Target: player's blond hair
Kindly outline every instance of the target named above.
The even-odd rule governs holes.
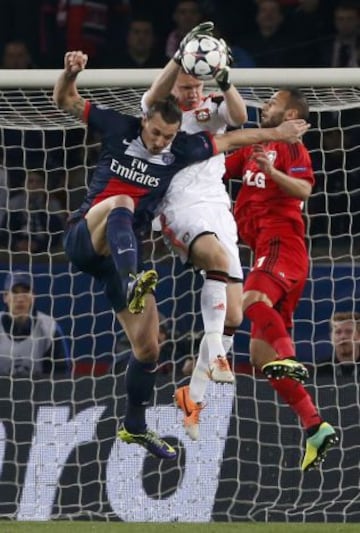
[[[333,328],[334,324],[340,322],[352,321],[355,322],[357,331],[360,335],[360,312],[355,312],[350,311],[346,312],[335,312],[332,317],[331,322],[331,328]]]

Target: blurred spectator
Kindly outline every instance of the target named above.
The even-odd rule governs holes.
[[[296,9],[290,12],[287,22],[287,26],[291,29],[291,36],[289,44],[290,67],[309,67],[316,66],[318,62],[318,58],[313,49],[318,47],[325,37],[331,34],[334,4],[334,0],[298,0]]]
[[[48,192],[45,189],[45,173],[40,170],[28,171],[24,190],[15,194],[9,201],[9,209],[3,213],[3,217],[0,223],[0,244],[5,247],[18,252],[40,253],[52,250],[61,243],[61,238],[64,225],[64,212],[59,202],[54,198],[49,198]]]
[[[257,8],[255,0],[241,0],[241,4],[239,4],[239,0],[216,0],[211,0],[214,6],[215,16],[210,17],[210,20],[216,21],[216,26],[220,28],[225,40],[234,45],[243,42],[244,38],[248,38],[257,29],[255,19]],[[236,25],[234,22],[236,16]]]
[[[28,272],[14,271],[5,277],[3,299],[7,310],[0,312],[0,375],[10,375],[18,377],[33,377],[58,373],[64,373],[67,369],[69,354],[62,330],[53,318],[37,310],[35,306],[35,297],[33,289],[33,280]]]
[[[231,46],[232,53],[233,59],[232,68],[252,68],[256,66],[255,62],[251,56],[246,50],[235,44]]]
[[[31,52],[32,56],[38,48],[39,36],[38,28],[39,14],[39,7],[41,0],[1,0],[0,35],[0,50],[3,51],[5,44],[11,41],[21,41],[26,42],[28,48]],[[35,62],[37,63],[37,57]]]
[[[167,58],[172,58],[178,48],[180,42],[189,31],[203,20],[203,14],[200,5],[200,3],[195,0],[178,0],[173,16],[173,19],[175,23],[175,29],[171,31],[167,38],[165,50],[165,54]]]
[[[286,67],[290,62],[287,54],[288,46],[288,37],[284,23],[284,17],[281,6],[277,0],[259,0],[256,19],[257,30],[247,39],[239,40],[239,44],[249,53],[255,62],[257,67]]]
[[[348,311],[346,312],[335,312],[331,319],[331,340],[333,347],[333,360],[329,363],[321,365],[317,369],[319,373],[335,373],[336,376],[360,376],[360,313],[356,312]]]
[[[33,64],[31,55],[29,50],[25,42],[18,40],[8,41],[5,46],[3,51],[1,68],[6,69],[28,69],[33,68]]]
[[[94,68],[103,66],[104,52],[108,47],[111,51],[112,44],[123,43],[130,12],[130,0],[43,0],[41,4],[40,25],[42,66],[48,66],[52,68],[62,66],[64,53],[68,50],[81,50],[89,55],[89,65]]]
[[[194,335],[190,334],[182,335],[178,332],[173,332],[169,321],[163,314],[159,313],[159,319],[160,323],[159,332],[160,355],[158,360],[159,372],[165,374],[176,372],[184,376],[191,375],[194,364],[194,354],[197,353],[203,332],[200,332]],[[127,363],[131,353],[131,347],[125,335],[121,335],[118,339],[116,346],[116,373],[123,372],[126,368]]]
[[[335,9],[334,14],[334,21],[335,33],[331,38],[324,41],[319,48],[319,61],[318,66],[325,67],[360,67],[360,6],[358,0],[349,0],[341,2]]]
[[[109,65],[109,67],[126,68],[153,68],[162,67],[167,61],[166,57],[158,51],[156,41],[153,24],[149,19],[137,18],[131,21],[128,31],[126,41],[126,48],[121,48],[114,56],[116,59],[114,64]]]

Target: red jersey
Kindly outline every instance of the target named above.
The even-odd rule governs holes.
[[[234,215],[237,223],[239,233],[242,239],[253,248],[259,232],[264,229],[272,228],[275,234],[286,227],[286,231],[293,230],[298,235],[304,236],[304,224],[302,214],[302,201],[287,194],[268,176],[260,168],[253,157],[253,146],[241,147],[226,158],[226,170],[225,179],[237,177],[242,177],[243,183],[235,203]],[[301,143],[291,144],[283,142],[270,142],[263,145],[266,152],[276,169],[295,179],[302,179],[314,184],[314,176],[310,156],[305,146]]]

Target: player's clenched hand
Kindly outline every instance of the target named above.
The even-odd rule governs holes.
[[[88,59],[88,55],[80,51],[70,51],[65,54],[64,61],[64,67],[66,72],[71,75],[76,76],[80,72],[85,69]]]
[[[267,174],[270,175],[273,167],[273,163],[272,162],[269,158],[264,148],[261,144],[258,144],[254,145],[253,150],[252,159],[254,159],[262,171]]]
[[[199,35],[208,35],[212,36],[213,31],[214,27],[214,23],[211,21],[207,21],[201,23],[188,32],[185,36],[180,43],[178,50],[175,53],[173,57],[174,61],[180,65],[181,63],[183,49],[188,42]]]
[[[279,141],[283,141],[291,143],[296,143],[303,134],[309,129],[310,125],[309,123],[302,119],[294,119],[285,121],[275,128],[278,136],[275,140]]]

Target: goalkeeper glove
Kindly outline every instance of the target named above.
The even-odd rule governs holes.
[[[185,46],[190,40],[194,38],[198,35],[208,35],[212,36],[212,34],[214,27],[214,22],[208,21],[199,24],[190,31],[185,36],[180,43],[178,48],[173,57],[174,61],[179,65],[181,65],[182,53]]]
[[[231,47],[227,44],[225,40],[221,38],[219,41],[222,45],[224,48],[225,52],[227,56],[227,65],[230,66],[233,64],[234,59],[232,53]]]
[[[215,79],[219,87],[222,92],[226,92],[230,87],[231,86],[230,77],[230,68],[226,65],[224,68],[217,72],[216,76],[215,74]]]
[[[219,39],[219,41],[223,46],[226,53],[227,59],[227,65],[222,69],[215,75],[215,79],[218,85],[222,92],[226,92],[230,88],[231,84],[230,79],[230,67],[233,62],[233,57],[231,49],[224,39]]]

